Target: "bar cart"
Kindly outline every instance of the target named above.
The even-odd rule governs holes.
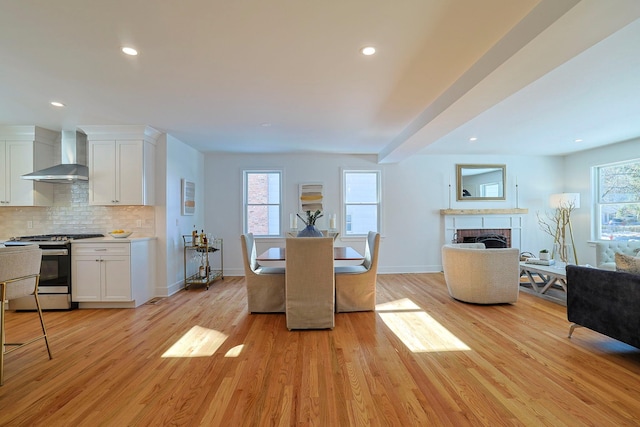
[[[185,289],[188,289],[190,285],[205,285],[207,290],[212,283],[219,278],[224,280],[223,271],[223,239],[219,238],[211,239],[204,244],[194,244],[192,235],[183,235],[184,255],[184,273]],[[189,267],[197,262],[200,265],[194,275],[189,272]],[[219,269],[218,264],[214,258],[219,256]]]

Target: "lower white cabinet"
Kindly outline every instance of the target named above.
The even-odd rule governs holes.
[[[155,239],[150,240],[130,241],[79,242],[72,242],[72,301],[78,302],[80,308],[116,308],[137,307],[153,297],[153,263],[155,259]]]

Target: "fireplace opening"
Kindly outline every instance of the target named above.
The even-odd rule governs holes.
[[[456,231],[456,243],[484,243],[486,248],[507,248],[511,247],[511,229],[496,229],[492,230],[488,229],[461,229]]]
[[[484,243],[486,248],[507,248],[507,239],[505,236],[498,234],[486,234],[476,237],[476,243]]]

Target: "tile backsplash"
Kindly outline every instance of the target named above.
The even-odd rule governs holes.
[[[0,207],[0,239],[16,236],[61,233],[100,233],[105,234],[114,229],[124,229],[132,231],[139,235],[150,236],[155,235],[155,210],[153,206],[89,206],[88,201],[88,181],[65,184],[47,184],[54,185],[54,205],[47,207]]]

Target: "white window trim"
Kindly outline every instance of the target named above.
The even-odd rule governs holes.
[[[285,232],[283,228],[284,222],[283,220],[285,199],[284,192],[284,168],[270,168],[266,169],[243,169],[242,172],[243,192],[242,203],[242,234],[248,234],[247,213],[248,181],[247,178],[248,174],[255,173],[280,173],[279,192],[280,197],[279,202],[280,209],[279,224],[279,228],[280,232],[279,235],[263,235],[255,236],[255,238],[262,239],[270,239],[283,237]]]
[[[383,217],[383,208],[382,169],[345,168],[341,168],[340,189],[340,209],[342,217],[340,221],[340,236],[341,240],[346,241],[350,239],[361,239],[367,235],[363,234],[346,234],[346,208],[347,204],[345,201],[346,193],[345,195],[346,175],[348,173],[376,173],[377,179],[377,221],[378,233],[383,234],[383,226],[384,222]]]
[[[631,163],[640,163],[640,157],[632,159],[608,163],[592,166],[591,171],[591,176],[592,184],[591,189],[592,203],[592,216],[591,214],[592,222],[592,237],[591,241],[597,242],[598,241],[610,241],[608,240],[601,239],[602,231],[602,216],[601,207],[611,203],[600,203],[600,172],[601,168],[611,167]]]

